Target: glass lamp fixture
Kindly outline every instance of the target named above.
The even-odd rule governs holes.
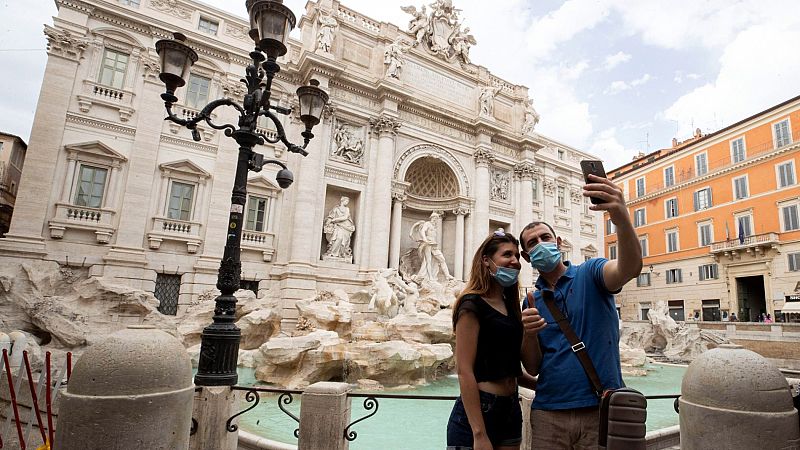
[[[163,39],[156,42],[155,47],[160,58],[161,70],[159,78],[166,85],[166,93],[162,94],[162,99],[173,103],[178,101],[174,94],[176,89],[185,85],[191,67],[198,59],[197,53],[186,44],[186,37],[180,33],[174,33],[174,39]]]
[[[319,87],[319,82],[315,79],[310,79],[308,85],[299,87],[296,92],[299,98],[300,112],[300,120],[306,125],[306,132],[310,132],[312,128],[320,122],[322,115],[323,109],[329,98],[328,94]]]
[[[296,24],[296,19],[292,11],[279,0],[247,0],[246,5],[248,9],[252,29],[249,34],[254,39],[257,48],[266,53],[269,58],[274,59],[287,53],[287,48],[285,44],[289,34]]]

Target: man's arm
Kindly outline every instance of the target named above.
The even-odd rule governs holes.
[[[618,258],[607,262],[603,268],[603,275],[606,289],[612,292],[619,290],[630,280],[640,274],[642,266],[642,253],[640,243],[630,218],[622,190],[608,179],[589,174],[590,183],[584,186],[583,195],[587,197],[594,197],[602,199],[603,203],[590,206],[591,211],[608,211],[610,217],[617,229],[618,243],[617,242]]]

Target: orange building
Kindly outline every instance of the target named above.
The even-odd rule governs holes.
[[[623,320],[646,319],[648,310],[663,300],[676,320],[724,321],[729,320],[752,321],[763,314],[779,319],[789,316],[780,312],[800,311],[800,186],[797,181],[800,162],[800,95],[707,136],[697,131],[693,138],[683,142],[673,141],[672,148],[658,150],[608,172],[611,179],[623,187],[631,216],[642,244],[644,268],[640,276],[629,283],[616,298]],[[611,260],[617,255],[617,235],[606,213],[605,222],[605,253]]]

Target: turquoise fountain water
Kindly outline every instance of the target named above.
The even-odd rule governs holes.
[[[409,400],[379,399],[379,406],[377,414],[352,428],[359,436],[349,445],[352,450],[382,449],[391,450],[420,450],[445,448],[446,425],[453,402],[437,400]],[[258,407],[240,418],[240,425],[243,430],[284,443],[297,444],[297,439],[292,435],[298,424],[280,411],[277,405],[277,396],[264,394]],[[646,395],[679,394],[681,381],[686,368],[656,364],[647,367],[649,374],[644,377],[626,377],[626,384],[641,391]],[[650,431],[678,424],[678,415],[673,408],[673,399],[665,400],[649,400],[647,427]],[[388,390],[384,393],[454,396],[458,395],[458,383],[456,377],[448,377],[426,385],[403,391]],[[352,404],[351,422],[370,413],[363,408],[363,398],[353,398]],[[240,385],[254,384],[253,371],[239,368]],[[299,418],[300,398],[295,395],[293,403],[285,407]]]

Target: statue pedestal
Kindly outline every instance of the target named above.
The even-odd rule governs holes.
[[[330,261],[351,264],[353,263],[352,259],[354,258],[351,256],[345,258],[343,257],[334,256],[330,255],[323,255],[322,258],[323,261]]]

